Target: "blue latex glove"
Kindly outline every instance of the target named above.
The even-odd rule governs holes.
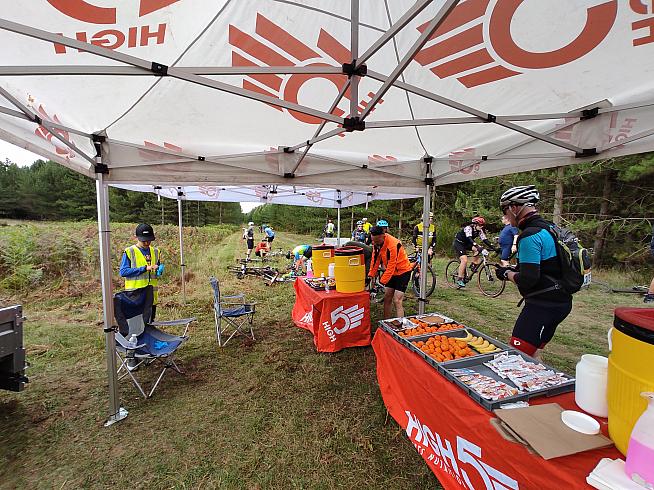
[[[163,274],[164,268],[164,264],[160,264],[157,269],[155,275],[157,276],[155,277],[159,277]]]
[[[164,341],[155,341],[154,344],[154,349],[156,350],[160,350],[166,347],[167,347],[168,343]]]

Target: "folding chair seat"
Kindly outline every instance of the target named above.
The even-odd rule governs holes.
[[[119,292],[114,295],[114,315],[118,324],[118,332],[116,332],[116,353],[120,361],[118,370],[119,380],[129,376],[135,386],[146,399],[151,397],[169,368],[183,374],[175,362],[174,358],[178,348],[188,340],[187,332],[190,324],[196,318],[188,318],[177,320],[146,323],[143,319],[150,318],[153,298],[153,290],[151,285],[141,289]],[[152,364],[156,364],[161,367],[161,371],[148,393],[141,383],[137,378],[135,371]],[[180,327],[185,326],[182,335],[175,335],[163,331],[156,327]],[[129,341],[132,335],[137,335],[137,342],[134,346]]]
[[[219,346],[222,347],[237,334],[242,335],[255,341],[253,329],[253,320],[256,306],[256,302],[246,302],[245,297],[243,293],[235,295],[221,295],[219,283],[217,279],[212,276],[209,280],[213,290],[215,323],[216,327],[216,338]]]

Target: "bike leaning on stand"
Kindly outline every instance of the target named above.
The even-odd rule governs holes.
[[[485,296],[492,297],[497,297],[504,291],[506,284],[506,280],[501,280],[496,277],[495,270],[500,264],[488,262],[489,251],[483,248],[480,253],[482,261],[476,264],[472,263],[469,268],[465,272],[466,276],[462,279],[466,284],[472,280],[475,274],[477,274],[477,282],[479,289]],[[448,286],[455,289],[460,289],[457,284],[458,270],[460,263],[459,259],[453,259],[446,264],[445,276]]]

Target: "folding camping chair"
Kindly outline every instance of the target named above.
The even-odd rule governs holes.
[[[119,292],[114,295],[114,315],[118,325],[118,330],[115,335],[116,339],[116,353],[120,361],[118,370],[119,380],[129,376],[136,387],[146,399],[151,397],[168,369],[172,367],[177,373],[183,374],[175,362],[174,357],[178,348],[188,340],[187,334],[190,323],[196,320],[194,317],[177,320],[147,323],[144,319],[150,319],[153,299],[153,289],[151,285],[140,289]],[[155,363],[163,368],[148,394],[134,374],[141,366],[148,366]],[[161,330],[156,327],[172,327],[184,325],[183,335],[172,335]],[[131,335],[137,335],[136,344],[130,343]]]
[[[229,296],[221,295],[219,283],[217,279],[212,276],[209,280],[213,290],[214,302],[214,310],[217,342],[220,347],[224,346],[234,335],[239,334],[254,340],[253,321],[256,303],[246,302],[243,293]],[[249,335],[247,331],[249,328]]]

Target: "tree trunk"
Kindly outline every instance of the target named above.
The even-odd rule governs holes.
[[[219,205],[219,224],[222,224],[222,202],[220,202]]]
[[[555,191],[555,195],[553,211],[553,221],[557,226],[561,226],[561,224],[563,205],[564,181],[565,167],[562,166],[557,168],[557,173]]]
[[[352,236],[352,234],[354,230],[354,205],[351,209],[351,222],[350,233]]]
[[[402,237],[402,228],[403,208],[403,201],[401,198],[400,201],[399,215],[398,226],[398,237]]]
[[[608,214],[612,189],[612,184],[614,177],[614,170],[607,170],[604,175],[604,180],[602,198],[599,214],[599,220],[608,220]],[[596,233],[593,247],[594,253],[594,263],[598,264],[602,262],[606,234],[609,225],[608,221],[602,221],[598,226]]]

